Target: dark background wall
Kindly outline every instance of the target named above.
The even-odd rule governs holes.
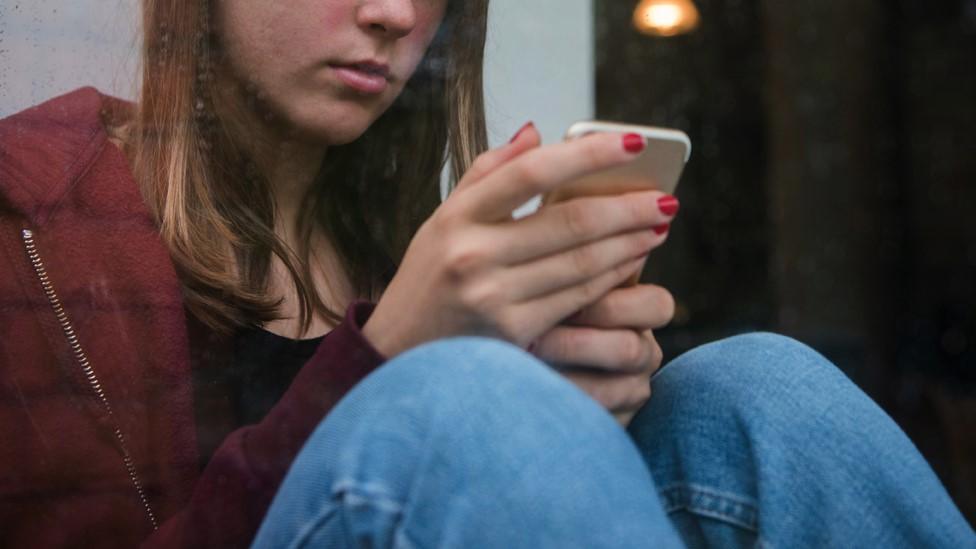
[[[970,520],[976,519],[976,0],[791,0],[697,0],[704,23],[690,35],[654,39],[633,31],[629,21],[636,2],[595,0],[597,47],[597,118],[682,128],[692,137],[695,151],[677,193],[684,207],[667,246],[655,252],[643,279],[671,288],[679,304],[674,324],[659,335],[668,356],[715,338],[757,329],[772,330],[800,338],[832,359],[896,419],[918,445]]]

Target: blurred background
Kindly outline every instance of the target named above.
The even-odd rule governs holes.
[[[681,128],[691,136],[695,149],[677,194],[684,205],[667,246],[655,253],[643,279],[670,287],[680,306],[674,325],[659,334],[668,356],[715,338],[750,330],[772,330],[799,338],[830,358],[897,420],[931,463],[971,522],[976,518],[976,0],[793,0],[789,2],[743,0],[645,1],[637,13],[647,25],[634,25],[636,1],[596,1],[596,117]],[[696,14],[700,17],[689,29],[676,28]]]
[[[571,121],[591,118],[680,128],[691,136],[695,149],[677,193],[684,206],[667,245],[653,255],[643,279],[669,287],[680,305],[674,324],[658,335],[668,357],[710,340],[748,331],[772,330],[799,338],[830,358],[897,420],[919,447],[972,523],[976,518],[976,121],[976,0],[764,0],[493,0],[487,55],[486,96],[492,145],[503,143],[527,120],[534,120],[548,143],[558,140]],[[138,54],[138,2],[134,0],[26,0],[0,2],[0,117],[85,84],[128,99],[135,97]]]

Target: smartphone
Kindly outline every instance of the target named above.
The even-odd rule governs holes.
[[[570,140],[595,132],[634,133],[644,136],[648,145],[637,157],[628,163],[594,173],[564,184],[543,196],[542,206],[578,197],[617,194],[646,190],[657,190],[669,194],[673,194],[691,153],[691,141],[684,132],[675,129],[623,124],[599,121],[581,121],[570,126],[564,138]],[[640,275],[638,271],[622,286],[632,286],[638,283]]]
[[[673,194],[691,153],[691,143],[689,137],[681,130],[597,121],[581,121],[570,126],[565,135],[566,140],[574,139],[595,132],[634,133],[644,136],[648,146],[633,160],[625,164],[597,172],[562,185],[544,196],[542,201],[544,205],[584,196],[618,194],[653,189],[669,194]]]

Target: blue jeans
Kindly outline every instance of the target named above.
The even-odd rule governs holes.
[[[625,430],[597,403],[550,367],[512,345],[485,338],[457,338],[430,343],[397,356],[358,384],[325,419],[299,454],[263,522],[253,547],[456,547],[460,548],[795,547],[976,547],[976,535],[911,442],[887,415],[821,355],[790,339],[770,334],[752,334],[703,346],[671,362],[653,378],[654,395]]]

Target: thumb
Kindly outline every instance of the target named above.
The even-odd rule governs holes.
[[[472,186],[496,169],[527,151],[539,146],[541,142],[541,136],[531,120],[523,126],[512,138],[508,144],[488,151],[478,156],[457,184],[455,192],[460,191]]]

